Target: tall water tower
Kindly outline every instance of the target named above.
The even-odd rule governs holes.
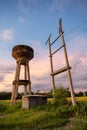
[[[34,51],[30,46],[24,45],[17,45],[13,47],[12,51],[12,55],[13,57],[16,61],[16,68],[15,77],[13,83],[13,87],[11,101],[13,105],[16,104],[16,100],[18,96],[18,88],[20,85],[24,85],[24,95],[26,96],[27,94],[31,95],[31,84],[30,75],[29,66],[29,62],[34,56]],[[21,69],[24,69],[24,79],[20,79],[20,73]],[[22,68],[20,67],[23,66]]]

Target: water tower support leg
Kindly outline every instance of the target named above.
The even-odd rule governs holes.
[[[27,71],[29,83],[29,88],[28,92],[29,90],[29,95],[31,95],[31,86],[30,73],[29,68],[29,64],[27,62]]]

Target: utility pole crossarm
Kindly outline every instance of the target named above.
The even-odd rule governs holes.
[[[52,53],[52,55],[53,55],[62,48],[65,46],[63,45],[61,46]]]
[[[62,34],[61,34],[49,45],[52,45],[60,38]],[[64,33],[63,31],[62,33]]]
[[[46,46],[47,44],[48,43],[51,36],[51,34],[50,34],[45,44]]]

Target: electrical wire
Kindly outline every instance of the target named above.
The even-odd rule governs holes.
[[[37,60],[40,59],[38,58],[46,54],[46,50],[48,49],[46,45],[45,47],[44,44],[40,44],[42,45],[39,47],[41,47],[40,51],[37,52],[39,53],[36,52],[35,58],[37,58]],[[69,36],[69,35],[73,33],[71,32],[74,32],[84,24],[87,23],[87,20],[82,21],[79,25],[77,25],[74,27],[68,32],[64,33],[65,36]],[[70,41],[74,38],[80,34],[79,32],[78,34],[75,34],[77,35],[70,37],[72,38],[67,39],[66,37],[66,42],[69,42]],[[30,41],[25,41],[21,42],[22,44],[24,43],[28,44],[26,43],[31,43],[32,40],[31,41],[29,40]],[[61,43],[57,43],[59,47],[61,44]],[[32,45],[33,44],[31,44],[31,45]],[[56,49],[56,46],[55,47]]]
[[[87,30],[86,28],[84,31],[80,32],[77,34],[73,36],[67,40],[65,41],[68,42],[72,40],[72,39],[81,35],[81,33],[86,32]]]
[[[74,31],[75,31],[84,24],[87,23],[87,20],[82,21],[79,25],[77,25],[70,30],[70,31],[65,34],[66,35],[68,35]]]

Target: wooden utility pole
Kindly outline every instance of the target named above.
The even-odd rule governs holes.
[[[66,64],[66,66],[68,69],[67,68],[69,82],[70,86],[70,89],[72,102],[73,105],[76,105],[76,100],[75,99],[73,86],[71,74],[69,67],[69,63],[67,53],[65,42],[64,37],[62,30],[62,19],[60,19],[59,24],[59,32],[62,38],[62,43],[64,47],[64,52]]]
[[[51,73],[53,73],[53,64],[52,57],[51,44],[50,39],[51,35],[50,33],[50,36],[49,36],[47,41],[46,44],[48,43],[49,49],[49,53],[50,61]],[[55,90],[55,84],[54,75],[51,75],[52,81],[52,90],[54,96]]]

